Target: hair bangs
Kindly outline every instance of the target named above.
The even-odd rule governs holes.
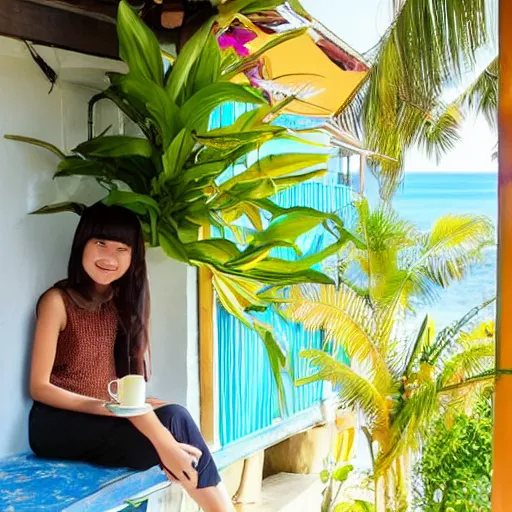
[[[141,228],[137,217],[130,211],[122,207],[116,206],[106,206],[102,207],[98,207],[89,220],[89,224],[90,232],[88,236],[89,239],[94,238],[104,240],[109,240],[122,243],[132,248],[136,246]]]

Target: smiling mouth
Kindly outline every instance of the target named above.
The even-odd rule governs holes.
[[[111,273],[116,271],[116,269],[113,269],[105,268],[97,264],[96,263],[96,267],[102,271],[106,272]]]

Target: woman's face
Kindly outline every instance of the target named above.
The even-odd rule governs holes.
[[[113,282],[121,278],[127,271],[131,265],[132,252],[130,247],[120,242],[107,240],[102,240],[93,238],[86,243],[83,254],[82,263],[86,272],[95,283],[101,285],[109,285]]]

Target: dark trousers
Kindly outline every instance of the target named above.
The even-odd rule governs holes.
[[[128,419],[94,415],[54,408],[35,401],[29,416],[29,439],[31,448],[36,455],[45,458],[73,460],[87,462],[99,465],[130,468],[138,470],[145,470],[160,463],[158,455],[150,441],[134,427]],[[198,488],[216,486],[221,480],[212,456],[198,428],[187,409],[178,404],[170,404],[156,409],[155,413],[177,441],[197,447],[203,453],[197,465],[198,477]]]

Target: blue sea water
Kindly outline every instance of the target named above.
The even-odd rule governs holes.
[[[438,217],[448,214],[471,214],[490,216],[496,227],[497,215],[497,175],[493,173],[406,173],[405,181],[392,202],[394,207],[404,219],[411,221],[421,230],[428,230]],[[441,328],[462,316],[473,307],[496,295],[496,246],[486,250],[484,261],[474,266],[468,276],[462,282],[451,285],[448,289],[440,290],[440,298],[435,304],[421,307],[418,311],[418,316],[422,318],[427,311],[435,319],[437,326]],[[376,184],[370,182],[367,193],[373,204],[377,198]],[[482,319],[492,318],[495,310],[491,307],[481,315]]]

